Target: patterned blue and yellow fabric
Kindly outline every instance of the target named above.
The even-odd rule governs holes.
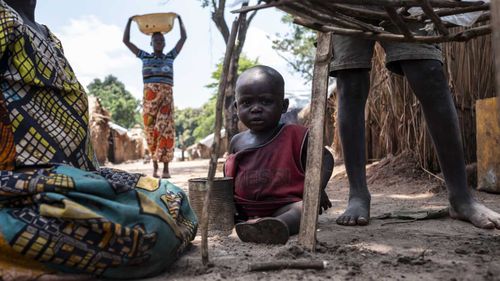
[[[57,165],[52,167],[20,172],[10,171],[0,171],[0,240],[8,241],[8,247],[27,258],[39,262],[47,268],[68,273],[86,273],[118,279],[135,278],[157,274],[171,265],[194,237],[197,226],[197,220],[190,206],[186,195],[177,187],[165,180],[104,168],[94,172],[89,172],[69,166]],[[4,250],[0,242],[0,252]]]
[[[82,273],[111,278],[123,279],[144,277],[156,274],[168,267],[194,238],[198,223],[184,192],[167,181],[105,168],[98,168],[89,138],[87,96],[66,59],[59,41],[47,30],[48,37],[25,24],[14,10],[0,0],[0,279],[4,280],[7,276],[23,276],[23,280],[37,278],[41,275],[52,272]]]
[[[48,36],[41,34],[30,26],[23,23],[22,18],[2,0],[0,0],[0,151],[0,170],[12,169],[16,166],[45,164],[52,163],[64,163],[87,170],[92,170],[96,168],[96,163],[88,134],[88,102],[86,94],[65,57],[60,41],[45,27]]]

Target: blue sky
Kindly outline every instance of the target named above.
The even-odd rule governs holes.
[[[211,82],[210,76],[217,62],[222,58],[225,48],[222,37],[210,18],[209,8],[202,9],[199,0],[87,0],[83,1],[69,0],[38,0],[36,18],[38,22],[45,24],[61,39],[67,56],[81,83],[85,86],[95,78],[103,78],[109,74],[115,75],[135,97],[142,98],[141,62],[122,44],[123,30],[128,18],[133,15],[157,12],[175,12],[181,15],[185,23],[188,39],[182,51],[177,58],[174,65],[175,74],[174,103],[180,108],[201,106],[213,94],[204,86]],[[271,40],[277,32],[282,34],[288,31],[288,27],[280,22],[282,13],[272,8],[259,11],[250,28],[243,52],[251,58],[259,58],[259,62],[276,68],[286,78],[286,92],[307,93],[310,89],[299,76],[291,73],[285,62],[271,47]],[[137,26],[133,23],[130,40],[143,50],[150,51],[149,38],[138,31]],[[171,49],[180,37],[177,20],[173,30],[166,35],[166,50]],[[232,21],[234,15],[227,13],[226,18],[229,25]],[[228,0],[229,5],[236,1]]]

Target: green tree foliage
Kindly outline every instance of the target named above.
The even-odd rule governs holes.
[[[237,72],[238,76],[244,71],[254,66],[259,64],[258,57],[254,60],[248,57],[244,54],[243,53],[240,57],[238,65],[238,70]],[[214,89],[214,91],[218,91],[218,86],[220,79],[222,71],[223,63],[223,57],[220,62],[216,65],[216,70],[211,74],[212,82],[205,86],[210,89]]]
[[[276,34],[277,39],[273,39],[273,49],[277,50],[279,55],[286,60],[289,65],[305,79],[309,81],[312,79],[315,51],[316,49],[314,45],[316,38],[315,32],[299,25],[293,24],[293,18],[289,15],[282,16],[282,22],[287,23],[290,27],[292,31],[283,35],[279,34]]]
[[[184,149],[191,145],[195,143],[196,138],[193,133],[198,125],[198,117],[201,113],[201,109],[186,108],[181,110],[176,108],[175,111],[175,124],[177,143],[180,148]]]
[[[214,132],[215,117],[216,105],[216,95],[214,94],[201,108],[200,114],[196,117],[197,125],[198,125],[193,132],[196,142],[202,139],[208,135]]]
[[[140,101],[133,97],[131,93],[126,89],[123,83],[119,81],[114,75],[109,75],[102,81],[97,78],[87,86],[90,95],[97,97],[100,101],[102,106],[109,111],[113,122],[127,128],[131,128],[136,124],[142,125],[140,110]]]

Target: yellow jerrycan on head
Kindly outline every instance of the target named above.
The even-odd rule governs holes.
[[[150,35],[156,32],[160,32],[164,34],[172,30],[174,25],[174,21],[178,14],[171,12],[168,13],[154,13],[135,16],[133,19],[137,24],[141,32],[147,35]]]

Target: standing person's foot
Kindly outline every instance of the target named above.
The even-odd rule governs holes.
[[[238,236],[243,242],[249,242],[267,244],[286,244],[289,238],[289,231],[288,226],[281,220],[276,218],[268,217],[255,220],[239,223],[235,225],[235,229]]]
[[[164,165],[162,174],[162,178],[169,179],[167,178],[171,178],[169,171],[168,162],[164,162]]]
[[[495,228],[500,229],[500,214],[488,208],[482,204],[474,200],[470,200],[460,204],[455,203],[451,205],[450,210],[449,208],[450,217],[470,222],[475,226],[479,228],[487,229],[491,229]]]
[[[336,221],[338,225],[353,226],[358,225],[363,226],[369,224],[370,214],[370,196],[369,194],[366,196],[352,196],[349,200],[348,205],[344,213],[339,216]]]
[[[159,178],[158,171],[158,163],[157,161],[153,161],[153,177],[155,178]]]

